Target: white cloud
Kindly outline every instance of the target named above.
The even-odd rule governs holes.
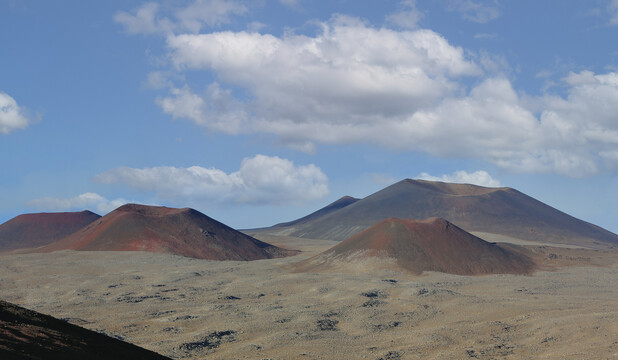
[[[161,32],[168,32],[172,30],[172,23],[166,18],[157,17],[157,13],[159,12],[159,4],[149,2],[136,9],[134,15],[123,11],[118,12],[114,16],[114,20],[124,26],[126,31],[131,34],[149,34]]]
[[[610,16],[610,19],[609,24],[614,26],[618,26],[618,0],[610,0],[607,6],[607,10]]]
[[[19,106],[15,100],[9,95],[3,92],[0,92],[0,133],[8,134],[15,130],[26,128],[31,121],[28,117],[27,110]]]
[[[372,183],[383,185],[391,185],[400,180],[387,174],[377,173],[372,173],[371,175],[371,179]]]
[[[246,28],[248,32],[260,32],[264,29],[268,27],[268,25],[257,21],[254,21],[247,24]]]
[[[189,87],[172,88],[170,95],[157,100],[163,111],[177,118],[188,119],[212,131],[234,134],[245,133],[266,133],[275,135],[279,143],[308,152],[315,152],[317,143],[336,144],[367,143],[395,149],[420,151],[444,157],[479,158],[513,172],[551,172],[577,177],[598,173],[602,164],[613,167],[614,157],[606,155],[616,147],[618,125],[614,118],[618,110],[618,85],[616,73],[596,74],[590,72],[572,73],[562,81],[567,97],[553,96],[532,97],[517,93],[508,79],[500,74],[509,71],[506,60],[481,53],[475,57],[479,64],[467,57],[463,49],[451,45],[441,36],[429,30],[401,31],[372,27],[357,19],[340,16],[320,25],[322,30],[315,36],[288,34],[281,37],[247,32],[219,32],[196,35],[168,35],[169,56],[178,72],[186,69],[214,71],[220,81],[209,86],[203,94],[195,93]],[[489,74],[470,90],[461,85],[463,76],[482,76],[481,65]],[[242,88],[248,96],[241,100],[220,83]]]
[[[418,23],[423,16],[423,13],[418,10],[416,6],[416,0],[404,0],[400,2],[401,9],[397,12],[388,16],[387,17],[387,21],[402,28],[413,29],[417,28]]]
[[[142,34],[169,33],[175,31],[188,31],[196,33],[200,31],[203,26],[215,27],[230,22],[230,15],[243,15],[248,11],[247,7],[239,1],[233,0],[195,0],[184,7],[168,8],[163,11],[157,3],[149,2],[136,9],[133,14],[123,11],[117,12],[114,16],[114,20],[124,26],[125,30],[131,34]]]
[[[120,183],[142,191],[154,191],[162,199],[177,202],[193,201],[191,202],[206,201],[232,202],[251,204],[281,204],[300,203],[321,198],[329,193],[327,176],[314,164],[298,166],[286,159],[261,155],[250,158],[244,158],[238,171],[228,174],[218,169],[196,166],[181,168],[165,166],[140,169],[123,167],[110,170],[94,177],[96,181],[107,184]]]
[[[121,198],[113,200],[109,200],[96,193],[87,192],[76,196],[72,198],[60,198],[46,197],[32,200],[27,204],[41,210],[52,211],[58,211],[77,210],[90,209],[100,214],[104,214],[122,205],[127,203],[127,201]]]
[[[466,58],[462,49],[452,46],[441,36],[429,30],[407,31],[400,32],[388,29],[375,29],[356,19],[336,16],[331,22],[321,24],[323,31],[315,37],[289,34],[281,38],[254,33],[240,32],[223,32],[195,35],[187,34],[167,37],[171,58],[177,69],[202,69],[215,71],[221,81],[241,87],[249,94],[250,100],[233,104],[235,115],[229,129],[224,129],[225,120],[215,120],[213,112],[204,110],[211,104],[210,95],[198,95],[186,88],[174,91],[171,96],[157,100],[164,111],[176,117],[183,117],[215,130],[235,133],[238,123],[250,118],[250,123],[243,125],[243,131],[275,133],[286,143],[306,148],[313,147],[306,141],[330,142],[355,141],[364,128],[377,126],[381,122],[404,117],[422,108],[435,106],[443,96],[458,92],[462,89],[455,80],[463,76],[480,75],[480,68]]]
[[[571,73],[559,84],[552,84],[552,89],[561,88],[565,96],[546,95],[533,97],[516,91],[505,74],[512,72],[505,58],[482,52],[471,54],[451,44],[441,35],[427,29],[401,30],[373,27],[359,19],[340,15],[318,25],[319,31],[314,35],[299,35],[289,31],[280,37],[253,31],[224,31],[199,34],[181,33],[182,30],[197,31],[203,26],[217,26],[247,11],[239,2],[216,0],[192,1],[187,7],[165,10],[172,15],[174,31],[167,33],[167,56],[172,68],[149,74],[147,84],[153,88],[170,89],[168,94],[157,97],[156,102],[164,112],[176,119],[187,119],[210,131],[235,135],[261,133],[274,135],[278,144],[310,153],[316,152],[318,144],[366,143],[404,151],[420,151],[441,157],[482,159],[512,172],[549,172],[579,177],[618,167],[615,151],[618,135],[618,127],[614,114],[618,113],[618,94],[617,73],[595,74],[591,72]],[[460,12],[468,20],[485,23],[501,15],[499,1],[447,0],[451,10]],[[137,23],[134,32],[148,32],[164,28],[166,23],[157,6],[147,3],[132,16]],[[200,89],[182,83],[184,71],[209,71],[218,80]],[[413,0],[401,1],[402,16],[409,12],[413,21],[405,23],[399,17],[389,17],[390,22],[405,28],[415,27],[419,14]],[[472,76],[476,84],[469,88],[462,84]],[[607,9],[613,9],[618,0],[613,0]],[[491,36],[483,33],[478,38]]]
[[[176,16],[180,23],[181,27],[195,33],[199,32],[204,24],[211,27],[220,25],[230,22],[230,15],[243,15],[248,11],[247,7],[239,1],[231,0],[195,0],[192,4],[177,11]]]
[[[478,23],[486,23],[495,19],[501,16],[501,12],[499,2],[498,0],[449,0],[447,10],[454,11],[461,13],[463,19]]]
[[[425,180],[446,182],[453,183],[457,183],[470,184],[488,187],[500,187],[501,183],[497,180],[492,178],[488,172],[480,170],[475,172],[469,173],[465,171],[457,171],[452,174],[443,175],[438,177],[429,174],[424,172],[418,175],[417,178]]]
[[[186,86],[181,89],[172,88],[170,97],[156,99],[156,103],[161,107],[164,112],[171,115],[174,119],[179,118],[184,118],[192,121],[211,130],[232,134],[238,134],[247,130],[246,126],[249,116],[243,105],[231,95],[231,91],[223,89],[216,83],[211,83],[202,96],[194,93]]]
[[[300,2],[302,0],[279,0],[280,3],[286,6],[297,6]]]

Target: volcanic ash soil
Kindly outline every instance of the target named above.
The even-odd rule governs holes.
[[[530,276],[512,275],[463,276],[431,272],[418,277],[388,270],[352,273],[291,273],[285,267],[325,250],[332,244],[322,242],[298,256],[247,262],[198,260],[173,255],[136,252],[87,252],[65,251],[48,254],[31,254],[0,256],[0,298],[81,326],[116,337],[176,359],[336,359],[348,358],[369,359],[561,359],[566,358],[609,359],[618,357],[618,287],[618,266],[601,267],[582,264],[550,271],[539,271]]]

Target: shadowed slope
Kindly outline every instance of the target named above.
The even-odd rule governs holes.
[[[80,212],[44,213],[24,214],[20,215],[0,225],[0,251],[8,251],[23,248],[34,248],[52,243],[66,237],[101,217],[89,211],[83,211]]]
[[[285,232],[286,235],[307,238],[337,240],[341,241],[366,229],[380,221],[391,217],[411,219],[422,219],[432,217],[444,218],[469,232],[479,232],[502,235],[524,240],[596,247],[618,245],[618,236],[597,226],[575,218],[553,208],[518,191],[510,188],[490,188],[464,184],[458,184],[406,179],[342,208],[306,222],[291,225],[286,228],[274,227],[269,230],[274,233]]]
[[[51,359],[55,358],[64,359],[170,359],[156,353],[108,336],[70,324],[47,315],[41,314],[0,300],[0,359]]]
[[[307,223],[313,220],[315,220],[335,211],[343,208],[354,203],[361,199],[354,198],[349,196],[345,196],[332,203],[302,218],[292,221],[278,224],[274,225],[273,228],[282,227],[287,227]]]
[[[435,271],[461,275],[512,274],[530,274],[536,268],[533,260],[522,254],[483,240],[440,218],[432,218],[422,221],[391,218],[382,221],[368,229],[354,236],[326,251],[296,265],[296,271],[328,270],[330,268],[339,268],[347,262],[370,259],[374,257],[395,260],[398,268],[417,274],[427,271]]]
[[[69,249],[91,251],[139,251],[162,252],[196,258],[214,260],[254,260],[288,256],[296,253],[260,241],[237,231],[197,211],[189,208],[180,209],[132,204],[127,204],[109,213],[97,221],[68,237],[41,249],[44,252]]]

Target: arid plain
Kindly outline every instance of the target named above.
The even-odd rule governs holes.
[[[313,273],[294,272],[293,264],[327,249],[337,242],[255,235],[273,244],[303,250],[301,254],[292,257],[253,261],[210,261],[165,254],[138,252],[87,252],[65,251],[42,254],[2,255],[0,263],[0,298],[5,300],[124,340],[173,358],[247,359],[618,359],[618,270],[615,251],[536,247],[537,255],[546,258],[545,267],[529,276],[515,275],[461,276],[427,271],[421,276],[401,273],[362,260],[340,271]]]

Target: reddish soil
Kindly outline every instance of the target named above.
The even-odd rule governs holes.
[[[156,353],[108,336],[70,324],[61,320],[5,302],[0,300],[0,359],[11,359],[170,359]]]
[[[535,271],[536,266],[534,261],[513,246],[503,247],[483,240],[463,230],[442,218],[432,218],[420,221],[389,218],[331,248],[317,257],[341,259],[343,261],[362,251],[368,256],[374,256],[394,258],[401,269],[418,275],[424,271],[435,271],[460,275],[513,274],[529,274]],[[307,263],[319,263],[319,261],[308,259]]]
[[[127,204],[115,210],[68,237],[40,249],[39,251],[48,252],[68,249],[90,251],[138,251],[161,252],[196,258],[214,260],[254,260],[281,257],[292,255],[297,252],[280,248],[260,241],[233,229],[195,210],[187,208],[180,209],[132,204]]]
[[[0,225],[0,251],[9,251],[22,248],[34,248],[47,245],[66,237],[87,225],[100,218],[100,216],[89,211],[83,211],[81,212],[43,213],[26,214],[20,215]]]

